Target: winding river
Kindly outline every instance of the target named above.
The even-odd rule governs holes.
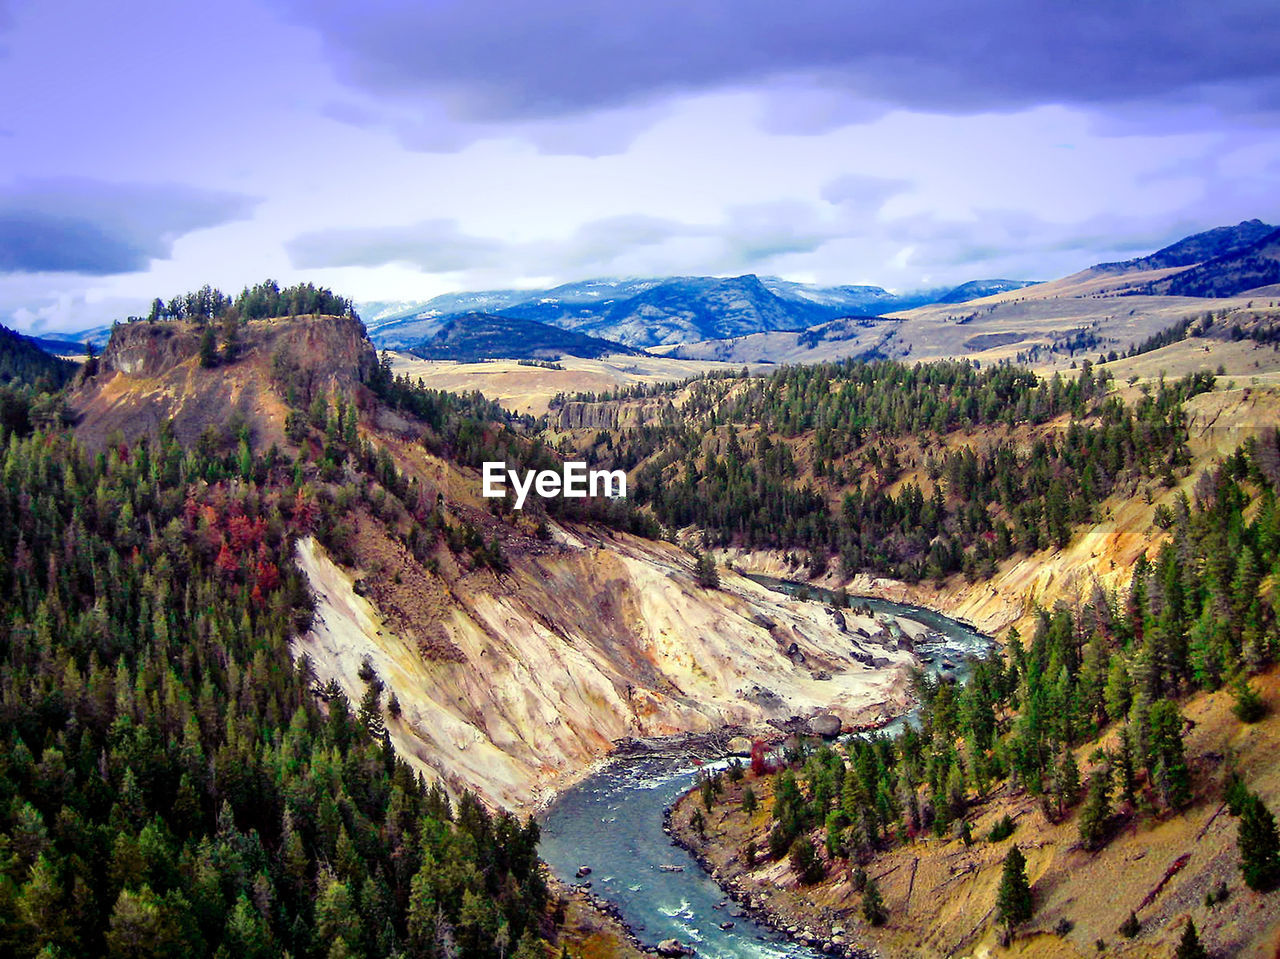
[[[687,756],[654,756],[615,760],[561,795],[543,817],[540,853],[556,875],[569,884],[585,881],[574,876],[581,865],[589,866],[592,891],[617,906],[623,920],[643,943],[652,945],[674,937],[710,959],[817,959],[821,954],[751,921],[713,882],[686,851],[673,845],[662,829],[664,810],[693,785],[699,767]],[[965,680],[965,657],[984,654],[992,641],[966,625],[926,609],[873,598],[851,597],[851,602],[880,613],[918,621],[931,630],[930,642],[917,644],[925,667],[938,674],[954,663],[956,679]],[[771,588],[794,594],[805,592],[816,601],[831,602],[831,593],[808,586],[759,576],[750,577]],[[910,714],[891,723],[888,730],[912,719]]]

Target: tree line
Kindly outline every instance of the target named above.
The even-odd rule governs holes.
[[[244,321],[268,318],[307,315],[324,315],[358,317],[352,300],[334,294],[332,290],[308,282],[282,288],[273,280],[269,279],[250,287],[246,287],[234,298],[207,284],[199,289],[176,295],[167,300],[156,296],[146,317],[129,317],[130,321],[189,320],[202,323],[230,316]]]
[[[1078,377],[1042,379],[1014,366],[979,369],[964,361],[920,364],[850,362],[783,369],[761,379],[707,378],[690,383],[682,417],[595,437],[586,452],[592,463],[635,471],[635,497],[669,528],[696,526],[711,544],[807,551],[818,571],[837,559],[845,575],[871,571],[911,582],[963,572],[971,581],[991,575],[997,563],[1016,553],[1067,545],[1075,528],[1097,519],[1099,503],[1117,490],[1133,492],[1143,483],[1171,487],[1189,463],[1182,403],[1214,385],[1209,373],[1161,383],[1129,405],[1110,392],[1110,378],[1084,361]],[[1071,420],[1062,431],[1040,430],[1029,440],[1014,428],[1041,426],[1064,414]],[[946,440],[979,429],[994,437],[980,447]],[[900,482],[909,467],[918,475]]]

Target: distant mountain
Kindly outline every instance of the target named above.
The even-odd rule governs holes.
[[[41,337],[23,334],[24,338],[37,347],[47,353],[57,356],[67,357],[84,355],[85,351],[84,340],[76,340],[66,336],[59,335],[47,337]]]
[[[360,317],[367,327],[376,326],[388,319],[403,316],[416,310],[420,310],[426,307],[428,300],[401,300],[397,301],[367,301],[357,304],[357,312]]]
[[[755,332],[803,328],[830,316],[830,310],[806,303],[783,299],[766,288],[755,275],[729,278],[703,277],[682,277],[665,280],[635,295],[601,307],[594,315],[562,319],[561,324],[594,334],[608,337],[630,345],[644,347],[742,335]]]
[[[851,285],[824,287],[750,274],[734,277],[601,278],[534,291],[497,290],[443,295],[398,311],[383,303],[357,304],[374,342],[381,348],[401,349],[438,334],[446,318],[475,312],[534,321],[643,348],[783,330],[797,330],[842,317],[877,315],[937,302],[940,295],[953,295],[955,302],[1025,285],[1021,281],[981,280],[960,287],[896,294],[877,286]]]
[[[1274,229],[1251,244],[1214,257],[1173,275],[1146,284],[1145,292],[1160,295],[1204,297],[1225,297],[1239,295],[1255,288],[1280,283],[1280,229]]]
[[[408,352],[425,359],[443,359],[470,362],[492,358],[556,360],[566,355],[591,358],[612,354],[640,355],[642,351],[616,343],[530,320],[480,313],[473,313],[447,319],[435,334],[410,348]]]
[[[1020,289],[1034,285],[1040,281],[1030,281],[999,279],[969,281],[946,292],[936,298],[933,302],[949,304],[955,304]]]
[[[1223,226],[1186,237],[1149,255],[1125,261],[1098,264],[1091,269],[1095,272],[1120,273],[1186,267],[1244,250],[1273,233],[1279,228],[1255,218],[1232,226]]]

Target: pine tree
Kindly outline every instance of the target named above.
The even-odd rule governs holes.
[[[1175,954],[1175,959],[1209,959],[1208,953],[1200,942],[1193,920],[1189,917]]]
[[[1261,697],[1248,681],[1245,675],[1241,674],[1233,685],[1233,692],[1235,699],[1233,712],[1242,723],[1251,724],[1260,720],[1266,714],[1266,706]]]
[[[381,684],[376,682],[369,683],[358,710],[358,718],[375,741],[381,740],[385,729],[381,708]]]
[[[1005,859],[996,902],[996,919],[1010,928],[1030,919],[1033,913],[1033,898],[1025,869],[1026,861],[1016,843],[1010,849]]]
[[[223,341],[222,354],[225,362],[232,363],[239,357],[240,349],[240,334],[239,321],[233,316],[229,316],[223,323]]]
[[[868,880],[863,890],[862,903],[862,913],[867,922],[873,926],[883,926],[887,921],[887,914],[882,897],[874,880]]]
[[[1245,884],[1257,891],[1269,891],[1280,884],[1280,846],[1274,817],[1257,794],[1250,794],[1243,806],[1238,834],[1238,845],[1241,856],[1241,868]]]
[[[698,557],[696,565],[696,579],[699,586],[708,589],[715,589],[719,587],[720,580],[714,559],[710,554],[704,553]]]
[[[1120,777],[1121,797],[1123,801],[1131,805],[1136,801],[1136,774],[1132,743],[1133,739],[1130,729],[1127,725],[1120,730],[1119,741],[1119,747],[1116,757],[1117,766]]]
[[[1190,773],[1185,760],[1182,744],[1183,719],[1174,703],[1163,699],[1152,705],[1149,716],[1151,764],[1149,770],[1160,791],[1164,804],[1171,809],[1180,809],[1191,800]]]
[[[201,339],[199,349],[199,361],[201,366],[205,368],[211,368],[217,365],[218,355],[216,336],[212,326],[206,324]]]
[[[1132,681],[1122,657],[1118,654],[1111,657],[1104,689],[1104,702],[1108,717],[1114,721],[1122,721],[1127,717],[1132,700]]]
[[[1054,779],[1054,792],[1059,815],[1068,807],[1074,804],[1079,788],[1079,770],[1073,751],[1067,747],[1055,770]]]
[[[1078,826],[1080,840],[1087,849],[1094,850],[1101,846],[1106,833],[1107,822],[1110,815],[1110,773],[1105,770],[1098,770],[1091,774],[1087,799],[1081,811]]]

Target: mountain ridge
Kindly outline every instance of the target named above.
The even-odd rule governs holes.
[[[1234,225],[1226,225],[1189,235],[1150,254],[1128,260],[1097,264],[1089,269],[1098,272],[1114,272],[1119,273],[1183,267],[1188,267],[1245,249],[1269,234],[1274,232],[1279,228],[1254,218]]]
[[[1174,274],[1147,284],[1146,291],[1158,295],[1213,297],[1238,296],[1251,290],[1280,282],[1280,229],[1276,229],[1246,246],[1233,248],[1219,255]]]
[[[604,278],[568,283],[542,290],[500,290],[447,294],[394,311],[382,303],[370,303],[374,314],[365,321],[378,348],[408,348],[438,332],[444,320],[452,316],[480,312],[538,322],[642,348],[785,330],[800,330],[843,317],[873,315],[916,307],[950,297],[947,302],[1024,287],[1031,281],[975,280],[960,286],[898,294],[874,285],[821,286],[748,273],[730,277],[688,275],[653,278]]]
[[[478,312],[451,317],[445,321],[435,335],[421,341],[406,351],[423,359],[471,362],[487,359],[522,359],[555,360],[567,355],[592,359],[611,354],[644,355],[642,351],[611,341],[567,330],[536,321]]]

